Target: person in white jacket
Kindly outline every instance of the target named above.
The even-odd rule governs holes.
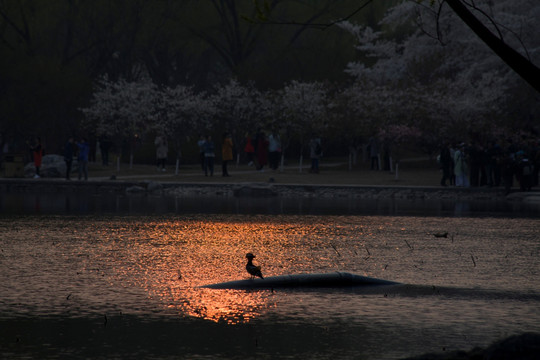
[[[157,170],[160,171],[166,171],[166,164],[168,152],[168,145],[166,136],[162,135],[158,135],[155,139],[154,143],[156,147]]]

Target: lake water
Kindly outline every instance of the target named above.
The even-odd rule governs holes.
[[[458,216],[452,211],[435,214],[429,211],[385,214],[364,212],[351,214],[350,205],[339,216],[334,209],[323,214],[310,214],[305,206],[302,211],[239,211],[239,207],[217,211],[209,201],[199,207],[215,211],[189,211],[188,202],[180,202],[182,210],[156,207],[142,211],[102,211],[94,202],[82,207],[76,199],[62,209],[49,209],[44,205],[21,211],[6,211],[6,197],[0,219],[0,358],[182,358],[199,359],[230,358],[389,359],[489,345],[496,340],[529,331],[540,332],[540,225],[538,217],[486,212],[484,216]],[[246,252],[253,252],[265,275],[343,271],[399,282],[399,285],[362,288],[258,291],[201,289],[201,285],[248,278],[244,268]],[[435,237],[433,233],[448,232],[448,237]]]

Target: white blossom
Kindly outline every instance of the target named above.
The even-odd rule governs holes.
[[[349,99],[355,103],[363,120],[380,117],[382,127],[392,124],[401,124],[422,129],[426,139],[435,135],[440,136],[465,137],[468,131],[481,130],[488,133],[495,133],[498,127],[508,125],[508,117],[515,113],[515,109],[509,108],[517,89],[529,86],[469,29],[447,5],[443,5],[439,19],[435,16],[441,1],[434,1],[432,8],[427,1],[420,2],[404,1],[391,9],[380,24],[383,31],[376,32],[368,28],[347,24],[341,26],[352,33],[358,41],[357,49],[367,57],[375,59],[374,63],[368,66],[364,61],[350,63],[346,71],[356,79],[359,89],[354,100],[354,88],[348,90]],[[494,25],[481,11],[470,10],[493,31],[500,31],[505,42],[538,64],[540,59],[538,29],[540,25],[540,2],[529,0],[503,0],[495,2],[489,1],[474,1],[475,5],[494,20]],[[528,105],[534,104],[535,93],[529,91]],[[529,111],[538,111],[538,107],[533,105]],[[523,117],[527,117],[527,109],[523,109]]]

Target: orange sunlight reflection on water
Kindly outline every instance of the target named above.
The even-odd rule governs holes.
[[[245,254],[250,251],[257,255],[255,263],[261,265],[264,276],[278,275],[292,271],[297,272],[313,270],[312,261],[306,261],[306,242],[310,243],[308,247],[314,251],[324,250],[318,258],[323,260],[335,257],[332,248],[321,244],[311,224],[281,223],[269,222],[268,218],[261,220],[256,217],[232,220],[228,219],[213,219],[213,221],[204,221],[199,219],[155,221],[136,225],[138,237],[122,243],[125,259],[119,275],[135,285],[144,288],[152,299],[157,300],[170,310],[185,315],[199,317],[214,321],[224,321],[231,324],[249,321],[275,306],[272,291],[213,290],[198,288],[203,285],[226,281],[250,278],[245,269]],[[119,238],[125,229],[109,230],[107,237]],[[327,236],[329,231],[323,230],[321,234]],[[291,264],[296,264],[294,269],[290,269]]]
[[[187,216],[74,218],[40,218],[38,228],[34,218],[0,221],[2,253],[0,267],[4,289],[2,300],[7,313],[20,311],[38,314],[81,314],[105,311],[146,316],[154,314],[175,317],[188,316],[234,324],[273,314],[298,316],[325,317],[329,310],[340,311],[335,297],[319,304],[320,296],[301,296],[281,291],[242,291],[201,289],[202,285],[247,278],[245,253],[250,252],[256,254],[255,263],[262,266],[264,276],[343,271],[410,284],[431,284],[435,286],[485,287],[527,291],[538,288],[538,226],[536,219],[491,219],[441,218],[278,215],[218,215],[196,214]],[[454,236],[442,239],[434,237],[433,233],[440,230],[455,231]],[[358,309],[346,302],[342,309]],[[337,315],[347,319],[350,314],[341,312]]]

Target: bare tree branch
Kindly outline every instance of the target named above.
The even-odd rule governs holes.
[[[261,20],[251,20],[254,22],[262,24],[273,25],[288,25],[297,26],[308,25],[313,28],[319,28],[323,30],[327,28],[331,27],[341,22],[347,21],[352,17],[360,12],[375,0],[365,0],[365,2],[360,6],[352,12],[346,16],[330,22],[318,23],[307,21],[300,22],[292,21],[272,21],[267,19]],[[313,17],[310,18],[313,19]]]

